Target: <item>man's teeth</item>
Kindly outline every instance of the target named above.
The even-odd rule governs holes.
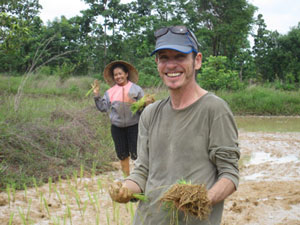
[[[167,73],[167,76],[171,77],[175,77],[180,75],[180,73]]]

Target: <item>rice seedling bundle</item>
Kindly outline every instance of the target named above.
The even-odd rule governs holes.
[[[211,212],[211,205],[209,200],[207,197],[207,190],[205,185],[198,185],[187,183],[176,183],[162,196],[160,200],[168,210],[180,210],[184,212],[185,218],[187,220],[189,215],[194,216],[201,220],[204,220],[208,218]]]
[[[154,94],[145,94],[142,98],[137,101],[132,103],[131,107],[131,111],[133,115],[137,113],[138,111],[142,111],[146,106],[154,102],[155,101]]]
[[[97,88],[98,90],[99,88],[99,82],[96,78],[96,81],[95,79],[93,84],[91,84],[91,89],[89,89],[85,96],[87,97],[88,96],[93,92],[93,90]]]

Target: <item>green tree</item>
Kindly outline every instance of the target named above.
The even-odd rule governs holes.
[[[216,56],[222,55],[231,60],[237,55],[241,48],[246,48],[247,40],[251,27],[254,22],[253,17],[256,7],[244,0],[225,0],[221,1],[213,0],[194,0],[186,2],[181,0],[182,7],[186,5],[185,9],[186,20],[191,28],[195,31],[196,35],[199,39],[200,43],[205,50],[204,54],[207,56],[211,55]]]
[[[281,67],[283,76],[282,79],[287,82],[290,83],[300,83],[300,48],[299,50],[300,42],[300,21],[297,26],[292,28],[288,33],[287,35],[284,35],[279,38],[279,46],[278,57],[280,58],[282,66]]]
[[[1,68],[0,71],[5,72],[21,72],[25,70],[29,67],[29,56],[30,47],[29,43],[35,36],[35,29],[41,26],[41,20],[37,15],[41,6],[39,5],[38,0],[23,0],[19,1],[15,0],[4,0],[0,2],[0,57]]]
[[[270,55],[273,55],[273,51],[277,43],[273,42],[278,40],[273,40],[272,36],[272,32],[266,29],[266,25],[264,21],[263,16],[262,14],[259,14],[257,18],[256,23],[257,29],[256,34],[253,35],[254,39],[253,53],[255,58],[256,69],[258,77],[260,77],[264,80],[268,80],[271,81],[275,79],[274,75],[273,66],[271,62],[270,64]]]
[[[227,68],[229,68],[228,64],[228,60],[226,56],[211,56],[209,57],[208,57],[207,61],[203,63],[201,70],[201,71],[198,75],[198,79],[197,79],[200,85],[204,88],[210,90],[237,90],[241,88],[242,88],[242,84],[239,80],[239,76],[237,71],[231,70]]]

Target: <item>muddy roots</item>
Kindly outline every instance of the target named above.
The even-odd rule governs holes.
[[[210,214],[211,210],[211,206],[210,202],[207,197],[207,190],[205,185],[180,184],[179,184],[174,184],[162,197],[160,200],[168,208],[175,209],[183,211],[186,219],[191,215],[195,216],[201,220],[207,219]]]

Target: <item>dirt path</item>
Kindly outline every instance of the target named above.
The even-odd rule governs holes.
[[[240,132],[240,142],[242,155],[241,174],[239,190],[226,200],[222,225],[300,225],[300,133],[262,133]],[[107,185],[109,181],[122,176],[119,171],[114,171],[97,177],[89,178],[66,180],[50,185],[48,184],[38,188],[25,191],[11,192],[9,197],[7,192],[0,193],[0,225],[7,225],[11,217],[14,225],[25,224],[65,224],[80,225],[84,224],[91,225],[95,224],[126,225],[130,224],[133,212],[136,207],[136,203],[122,204],[113,204],[107,193]]]

